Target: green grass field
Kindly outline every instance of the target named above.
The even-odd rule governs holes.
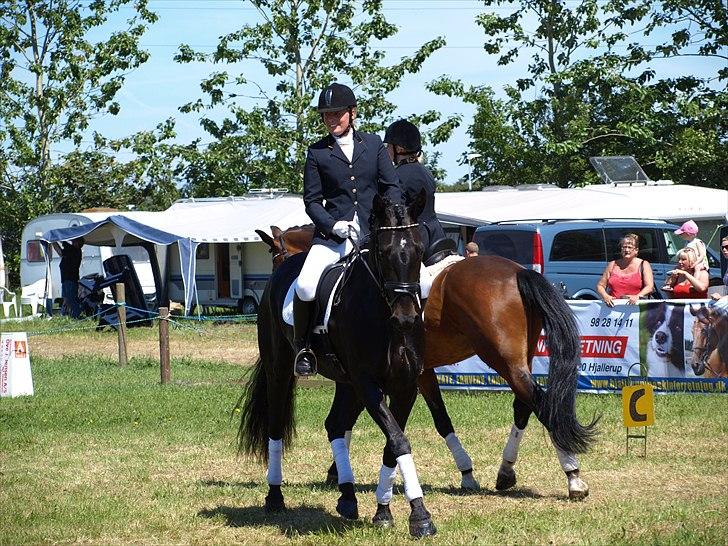
[[[253,359],[233,363],[205,350],[202,355],[172,356],[173,385],[160,386],[158,360],[130,352],[130,366],[118,369],[113,350],[86,351],[90,343],[113,347],[116,334],[80,332],[31,337],[35,396],[0,400],[0,544],[82,542],[100,544],[236,543],[397,544],[410,540],[407,529],[408,507],[399,488],[391,506],[397,523],[392,530],[379,531],[368,523],[375,510],[374,490],[381,460],[382,436],[368,417],[362,417],[352,437],[352,460],[358,483],[360,522],[344,522],[334,513],[338,492],[322,484],[331,458],[323,424],[334,390],[322,381],[303,381],[297,396],[298,436],[284,460],[284,490],[288,511],[268,516],[261,510],[266,491],[264,467],[235,455],[236,416],[230,415]],[[542,427],[534,421],[529,427],[517,466],[519,484],[509,493],[496,493],[494,483],[502,449],[511,424],[511,395],[447,393],[445,398],[461,440],[470,453],[483,490],[478,494],[459,495],[459,475],[421,400],[417,402],[408,432],[428,508],[440,532],[426,541],[438,544],[609,543],[726,544],[728,535],[728,397],[715,395],[664,395],[656,399],[657,424],[649,429],[648,458],[625,453],[625,430],[621,424],[621,398],[614,396],[583,395],[578,400],[580,416],[603,413],[600,438],[592,452],[582,457],[582,476],[591,486],[591,494],[583,503],[566,500],[566,481]],[[206,326],[201,334],[174,330],[172,344],[196,344],[201,337],[254,347],[254,325]],[[130,343],[155,342],[152,329],[130,330]],[[69,346],[79,354],[57,353],[56,345]],[[53,328],[32,322],[27,329]]]

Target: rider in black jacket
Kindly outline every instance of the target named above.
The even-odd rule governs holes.
[[[422,149],[420,132],[415,125],[406,120],[402,119],[391,124],[385,133],[384,141],[391,159],[395,165],[401,188],[407,202],[409,202],[424,188],[426,192],[427,199],[424,210],[418,219],[425,248],[425,259],[432,243],[444,239],[446,235],[436,216],[434,204],[435,200],[436,182],[429,170],[420,163]]]
[[[348,239],[361,240],[368,234],[374,195],[378,193],[395,202],[403,202],[397,176],[381,139],[376,135],[355,131],[354,124],[356,113],[356,99],[352,90],[345,85],[334,83],[323,90],[318,99],[318,109],[329,135],[309,147],[304,172],[304,203],[308,214],[316,226],[313,243],[297,281],[293,306],[294,324],[295,373],[300,376],[316,374],[316,359],[308,340],[314,317],[316,288],[323,270],[351,250],[352,246]]]

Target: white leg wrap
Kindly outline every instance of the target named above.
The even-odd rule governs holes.
[[[331,447],[338,474],[338,483],[354,483],[354,477],[352,468],[350,462],[349,451],[344,438],[337,438],[331,442]]]
[[[457,467],[461,471],[472,470],[472,460],[464,449],[455,433],[454,432],[449,434],[445,439],[447,445],[452,455]]]
[[[397,461],[404,484],[405,496],[409,503],[415,499],[423,497],[423,493],[417,476],[413,459],[411,454],[406,454],[397,458]]]
[[[525,429],[518,429],[514,423],[511,429],[510,434],[503,452],[503,461],[511,464],[512,466],[517,460],[519,447],[525,431]]]
[[[267,480],[269,485],[282,485],[282,440],[273,440],[269,438],[268,447],[268,465]]]
[[[575,454],[567,452],[563,450],[554,442],[552,437],[551,441],[556,451],[556,453],[559,461],[564,472],[568,472],[579,469],[578,461]]]
[[[345,433],[344,439],[345,439],[347,447],[350,451],[351,441],[352,431],[350,430],[346,430]]]
[[[390,503],[393,495],[393,486],[396,476],[397,467],[392,468],[382,465],[379,475],[379,480],[376,492],[377,503],[386,505]]]

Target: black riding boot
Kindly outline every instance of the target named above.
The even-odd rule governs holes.
[[[294,372],[296,376],[309,376],[317,374],[316,356],[310,348],[309,343],[312,324],[315,319],[316,301],[309,302],[303,301],[295,294],[293,305],[294,331],[294,349],[296,353],[294,368]]]

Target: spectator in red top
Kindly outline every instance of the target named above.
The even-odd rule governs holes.
[[[648,295],[654,290],[654,283],[653,274],[650,264],[645,260],[638,258],[639,244],[639,237],[635,234],[626,234],[619,242],[621,255],[620,259],[609,262],[597,284],[597,291],[602,297],[607,306],[614,307],[614,299],[627,299],[629,304],[635,305],[639,299]]]
[[[677,269],[668,272],[668,280],[666,284],[662,289],[670,294],[671,299],[706,299],[708,295],[709,276],[707,270],[700,268],[697,264],[698,260],[695,251],[691,248],[685,248],[677,253],[678,265]]]

